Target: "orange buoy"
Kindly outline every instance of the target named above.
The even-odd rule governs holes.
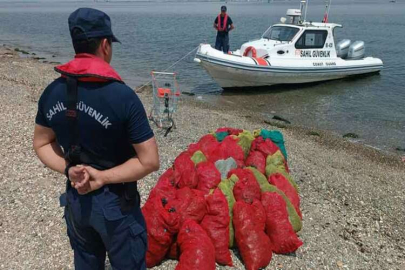
[[[252,46],[250,46],[246,48],[243,54],[243,56],[248,56],[248,55],[251,51],[251,57],[256,58],[257,54],[257,53],[256,49]]]

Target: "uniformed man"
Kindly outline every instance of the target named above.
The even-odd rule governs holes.
[[[54,69],[62,76],[49,85],[44,91],[39,101],[33,144],[38,157],[48,168],[68,176],[66,192],[61,198],[61,205],[65,206],[65,215],[67,231],[74,254],[75,268],[80,270],[105,269],[106,252],[114,269],[146,269],[145,257],[147,246],[147,239],[145,222],[140,209],[140,201],[136,182],[160,167],[157,146],[142,103],[133,90],[124,84],[121,78],[109,64],[112,56],[112,42],[119,42],[112,32],[110,19],[108,15],[98,10],[82,7],[71,14],[68,21],[71,37],[76,54],[74,59],[66,64],[58,66]]]
[[[234,26],[232,20],[228,15],[227,13],[227,9],[226,5],[221,7],[221,12],[217,17],[214,22],[214,27],[217,31],[216,41],[215,45],[215,49],[220,50],[221,50],[225,53],[228,53],[229,49],[229,32],[234,29]]]

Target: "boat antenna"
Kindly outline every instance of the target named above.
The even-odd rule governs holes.
[[[305,0],[301,0],[300,3],[300,11],[301,13],[299,18],[299,22],[302,23],[302,19],[304,11],[304,9],[306,2]]]
[[[324,17],[322,21],[324,23],[328,23],[329,18],[329,14],[331,3],[332,0],[326,0],[325,2],[326,4]]]
[[[306,19],[307,13],[308,8],[309,0],[306,0],[305,10],[304,21],[305,23]]]
[[[328,18],[329,18],[329,14],[332,1],[333,0],[329,0],[329,5],[327,13],[328,14]]]

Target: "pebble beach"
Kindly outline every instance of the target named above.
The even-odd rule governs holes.
[[[161,173],[171,166],[176,156],[186,149],[189,144],[197,141],[202,136],[220,127],[225,126],[250,130],[261,129],[277,129],[283,132],[289,159],[291,174],[300,188],[301,206],[303,217],[303,229],[299,235],[304,244],[294,255],[274,255],[268,269],[405,269],[405,194],[405,164],[399,155],[382,152],[350,141],[323,131],[313,131],[288,125],[278,121],[268,122],[248,111],[234,111],[225,107],[218,108],[186,96],[181,101],[175,119],[177,128],[164,137],[164,132],[153,126],[158,143],[161,163],[159,171],[138,182],[138,188],[144,203]],[[54,65],[21,55],[12,48],[2,46],[0,50],[0,120],[1,124],[0,146],[0,269],[73,269],[73,254],[66,233],[66,227],[63,217],[63,210],[59,205],[59,197],[65,186],[65,177],[46,168],[37,158],[32,148],[32,140],[38,100],[44,88],[59,75],[53,71]],[[152,104],[150,88],[145,88],[138,93],[148,113]],[[234,268],[217,266],[217,269],[245,269],[237,253],[233,251]],[[176,261],[168,260],[153,269],[175,269]]]

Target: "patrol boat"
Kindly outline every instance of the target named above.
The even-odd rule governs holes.
[[[201,64],[218,84],[223,88],[254,87],[268,86],[278,84],[299,84],[339,79],[355,75],[379,72],[383,67],[383,63],[379,58],[365,57],[365,46],[363,41],[352,41],[345,39],[335,44],[334,32],[335,28],[341,28],[342,24],[328,23],[329,8],[328,4],[322,22],[316,22],[306,21],[305,17],[308,6],[306,1],[301,1],[300,9],[287,9],[287,18],[281,18],[281,23],[273,25],[267,29],[260,39],[245,43],[237,50],[226,54],[213,48],[208,44],[200,44],[194,61]]]

